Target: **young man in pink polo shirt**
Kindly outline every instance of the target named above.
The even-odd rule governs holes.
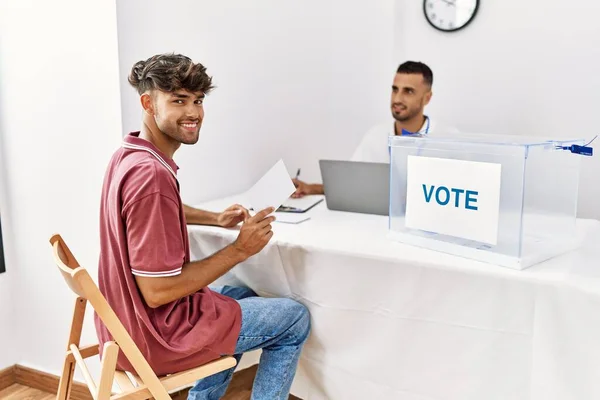
[[[252,399],[287,399],[301,350],[310,330],[310,317],[304,306],[290,299],[265,299],[246,288],[225,287],[214,291],[207,286],[239,263],[262,250],[272,237],[270,209],[262,210],[251,218],[243,207],[235,205],[220,214],[212,214],[183,205],[180,197],[176,165],[172,157],[181,144],[193,144],[197,142],[204,114],[203,99],[212,89],[212,81],[201,64],[196,64],[186,56],[165,54],[152,57],[133,66],[128,82],[139,92],[144,113],[142,130],[126,136],[122,146],[112,157],[105,176],[101,201],[99,283],[100,289],[158,376],[173,373],[200,365],[224,355],[234,355],[239,360],[242,353],[261,348],[263,352],[253,387]],[[190,262],[186,221],[229,226],[243,221],[237,240],[204,260]],[[188,399],[219,399],[225,392],[233,373],[233,369],[199,381],[190,392]],[[112,339],[106,328],[96,316],[96,328],[101,344]],[[120,369],[133,370],[130,364],[121,352],[118,362]]]

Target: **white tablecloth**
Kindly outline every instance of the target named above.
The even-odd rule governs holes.
[[[299,225],[275,224],[273,240],[262,252],[232,270],[217,283],[246,284],[261,295],[293,297],[308,307],[312,318],[312,333],[303,352],[293,393],[307,399],[498,400],[534,399],[539,400],[600,399],[600,221],[578,219],[578,232],[587,236],[582,248],[522,271],[508,269],[390,241],[387,237],[387,217],[329,211],[322,203],[309,212],[312,219]],[[204,258],[232,242],[237,236],[238,231],[202,226],[189,226],[192,259]],[[205,209],[220,210],[236,200],[232,198],[199,205]]]

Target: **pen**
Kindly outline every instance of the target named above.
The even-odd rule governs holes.
[[[298,179],[300,175],[301,170],[302,169],[298,168],[295,179]]]

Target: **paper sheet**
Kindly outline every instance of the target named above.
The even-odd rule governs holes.
[[[254,212],[258,212],[268,207],[273,207],[276,209],[294,193],[296,189],[284,164],[283,160],[279,160],[258,182],[245,193],[245,203],[249,208],[253,208]]]

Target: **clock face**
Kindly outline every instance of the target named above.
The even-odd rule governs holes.
[[[452,31],[456,31],[468,25],[476,15],[479,4],[479,0],[424,0],[424,11],[427,21],[435,28],[439,30],[448,32]]]

